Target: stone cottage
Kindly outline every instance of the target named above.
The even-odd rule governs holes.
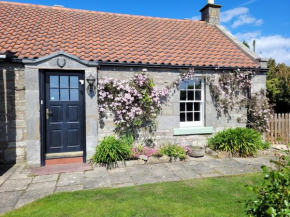
[[[253,79],[254,86],[251,90],[265,88],[266,80],[266,60],[261,59],[236,39],[220,25],[220,6],[209,0],[207,5],[201,9],[201,20],[197,21],[137,16],[71,9],[60,6],[45,6],[7,2],[0,2],[0,148],[0,163],[8,163],[25,161],[30,165],[42,166],[55,163],[63,163],[84,162],[92,156],[99,141],[105,136],[113,133],[114,128],[113,117],[109,115],[103,127],[99,126],[98,105],[98,94],[90,95],[90,89],[97,85],[99,79],[109,78],[128,79],[145,68],[159,88],[175,81],[181,70],[194,67],[196,76],[199,80],[193,80],[190,88],[184,84],[178,89],[164,106],[161,113],[157,118],[157,129],[153,136],[157,145],[166,140],[171,140],[185,144],[205,145],[207,136],[225,128],[243,126],[234,119],[228,120],[224,116],[217,120],[217,112],[213,104],[209,88],[205,81],[206,75],[237,69],[257,70],[257,74]],[[92,86],[87,82],[91,78]],[[242,113],[235,116],[242,116]]]

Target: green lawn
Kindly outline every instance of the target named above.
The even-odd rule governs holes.
[[[244,201],[253,196],[243,187],[247,184],[257,184],[261,183],[263,175],[259,173],[250,175],[230,177],[217,178],[197,179],[184,181],[145,185],[114,189],[105,189],[81,191],[66,193],[58,193],[42,199],[5,215],[6,216],[24,216],[28,217],[37,216],[60,216],[64,217],[69,216],[110,216],[114,217],[119,216],[159,216],[207,216],[211,217],[218,216],[236,216],[245,216],[244,211]]]

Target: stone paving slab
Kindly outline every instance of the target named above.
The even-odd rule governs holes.
[[[240,173],[239,171],[229,166],[227,166],[225,167],[217,168],[217,172],[218,172],[225,175],[235,175]]]
[[[210,173],[217,172],[217,168],[212,168],[208,166],[205,164],[199,164],[197,165],[189,166],[190,169],[196,172],[201,174],[205,174]]]
[[[63,186],[57,187],[55,192],[57,193],[58,192],[71,192],[79,190],[83,190],[83,185],[72,185],[68,186]]]
[[[217,172],[213,172],[213,173],[202,174],[202,177],[205,178],[216,177],[220,177],[224,175],[222,174]]]
[[[61,174],[59,180],[57,184],[57,186],[76,185],[83,184],[84,178],[83,173],[81,172],[79,173],[65,173]]]
[[[187,170],[190,168],[184,163],[165,163],[164,165],[171,170],[175,172],[178,171],[182,171]]]
[[[84,179],[84,189],[89,189],[100,188],[111,187],[111,185],[110,180],[108,176],[103,177],[87,178]]]
[[[58,174],[53,174],[55,175],[47,175],[37,176],[33,179],[32,183],[46,182],[51,181],[57,181],[57,180],[59,176]]]
[[[11,180],[9,179],[5,182],[4,183],[0,188],[0,192],[16,191],[25,190],[26,190],[29,184],[31,183],[32,179],[33,178],[27,178],[25,179],[15,180]]]
[[[127,183],[115,184],[111,186],[114,188],[118,188],[127,187],[134,186],[134,183],[132,182],[131,183]]]
[[[55,188],[56,184],[56,181],[49,181],[47,182],[39,182],[30,184],[30,185],[26,191],[42,191],[44,189],[48,191],[52,191],[53,192]]]
[[[161,182],[164,181],[180,181],[181,179],[171,170],[163,164],[156,164],[154,165],[148,165],[148,167],[150,170],[153,178],[155,178],[159,181]]]
[[[0,164],[0,178],[6,173],[14,167],[14,169],[18,169],[16,168],[20,165],[8,164]]]
[[[1,176],[0,177],[0,187],[6,180],[7,179],[13,174],[15,174],[13,173],[17,170],[18,166],[14,166],[9,169],[11,170],[9,170]]]
[[[0,215],[5,213],[14,209],[14,206],[10,206],[12,207],[0,207]]]
[[[22,191],[16,191],[14,192],[6,192],[0,193],[1,202],[0,204],[0,208],[10,207],[14,207],[18,201],[22,193]]]
[[[9,178],[10,179],[23,179],[27,178],[27,174],[21,174],[20,172],[24,169],[25,165],[20,165],[16,170]]]
[[[108,172],[105,167],[97,167],[95,168],[93,169],[95,170],[87,171],[85,172],[84,176],[90,178],[102,177],[107,176]]]
[[[62,171],[71,171],[73,166],[70,165],[68,170],[62,165],[61,170],[52,170],[51,167],[44,169],[41,168],[35,169],[28,168],[24,165],[16,165],[0,177],[0,214],[19,207],[51,194],[59,192],[68,192],[86,189],[91,189],[112,187],[115,188],[137,185],[173,181],[185,180],[197,178],[215,177],[219,176],[243,174],[251,173],[261,171],[261,165],[269,165],[270,157],[248,158],[216,159],[207,156],[203,158],[189,158],[190,161],[184,162],[176,162],[156,164],[134,165],[108,170],[104,167],[97,167],[93,168],[88,164],[89,170],[83,170],[76,172],[67,172],[63,173]],[[41,171],[41,175],[33,176],[29,175],[37,170]],[[61,174],[54,174],[57,171]]]
[[[197,172],[190,170],[186,171],[182,170],[179,170],[174,172],[180,179],[185,180],[197,178],[202,178],[201,174]]]
[[[161,181],[159,179],[154,177],[149,174],[145,175],[132,175],[132,179],[134,184],[136,185],[147,184],[157,183]]]
[[[127,183],[132,183],[133,185],[133,182],[131,178],[126,171],[123,172],[111,173],[110,172],[108,176],[112,185],[119,185]]]
[[[80,172],[86,171],[87,170],[91,170],[93,169],[92,165],[81,163],[75,163],[73,164],[54,165],[51,165],[43,167],[38,168],[34,168],[31,172],[32,175],[49,175],[61,173]]]

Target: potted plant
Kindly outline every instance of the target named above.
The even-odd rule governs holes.
[[[191,157],[195,157],[195,158],[199,157],[203,157],[205,154],[205,148],[198,146],[190,146],[189,149],[189,156]]]

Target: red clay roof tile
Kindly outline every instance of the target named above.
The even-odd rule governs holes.
[[[18,58],[39,58],[52,53],[62,50],[85,60],[154,64],[189,65],[244,67],[259,67],[258,63],[242,51],[226,36],[218,30],[215,26],[209,25],[201,21],[180,20],[174,19],[146,17],[80,10],[18,3],[0,2],[0,53],[4,53],[7,51],[15,52]]]

